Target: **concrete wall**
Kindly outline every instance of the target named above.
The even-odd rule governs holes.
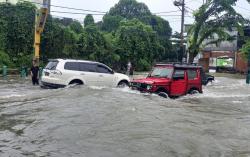
[[[241,73],[247,73],[248,67],[248,63],[246,59],[243,59],[245,58],[241,55],[243,54],[237,53],[236,69],[236,71],[237,71]]]
[[[219,51],[221,52],[216,51],[214,52],[203,52],[203,59],[202,57],[199,61],[199,64],[203,66],[206,71],[211,67],[210,63],[212,59],[216,59],[216,58],[224,56],[229,56],[227,57],[235,59],[235,53],[233,52],[227,52]],[[236,58],[236,65],[234,65],[234,69],[238,72],[242,73],[246,73],[248,68],[248,64],[246,58],[245,60],[241,53],[238,52]]]

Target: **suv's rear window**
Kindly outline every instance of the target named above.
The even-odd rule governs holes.
[[[69,70],[79,71],[79,63],[77,62],[66,62],[64,66],[64,69]]]
[[[55,70],[57,66],[58,62],[59,61],[51,61],[46,65],[45,69],[51,70]]]

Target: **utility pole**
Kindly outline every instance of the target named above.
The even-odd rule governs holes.
[[[184,61],[188,62],[187,59],[187,54],[185,52],[184,37],[184,23],[185,9],[185,0],[183,0],[181,4],[182,7],[181,12],[182,10],[182,14],[181,19],[182,17],[181,22],[181,44],[182,50],[184,57],[183,62],[186,62]]]
[[[180,33],[181,39],[181,48],[183,55],[182,63],[183,62],[187,62],[187,55],[185,51],[184,38],[184,26],[185,10],[185,0],[180,0],[178,1],[174,1],[174,5],[178,7],[181,11],[182,15],[181,16],[181,35]],[[182,8],[179,8],[180,7]]]
[[[48,8],[48,12],[50,15],[51,4],[51,0],[43,0],[43,5],[45,6],[42,6]]]
[[[203,4],[207,3],[208,0],[203,0]]]

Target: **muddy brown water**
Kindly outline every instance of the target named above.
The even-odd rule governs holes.
[[[185,96],[174,100],[168,99],[164,99],[154,95],[143,94],[129,89],[122,89],[99,87],[70,87],[62,89],[42,89],[38,87],[33,87],[28,80],[0,80],[0,157],[7,157],[123,157],[176,157],[246,157],[250,156],[250,86],[246,85],[244,80],[239,80],[220,77],[213,83],[204,88],[204,94]]]

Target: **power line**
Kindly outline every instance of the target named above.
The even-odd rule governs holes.
[[[177,11],[172,11],[162,12],[158,12],[152,14],[156,14],[169,13],[180,12],[180,10],[175,10]]]
[[[90,10],[86,9],[82,9],[70,7],[63,6],[53,5],[51,4],[50,6],[58,8],[68,9],[73,10],[84,11],[88,12],[103,13],[108,13],[103,11]],[[33,2],[22,0],[19,1],[25,2],[29,2],[34,4],[38,4],[42,6],[43,4],[42,3],[34,2]]]
[[[192,11],[193,13],[195,10],[187,6],[184,7]]]
[[[55,5],[51,5],[53,4],[49,5],[56,8],[60,8],[72,10],[82,11],[89,12],[99,13],[103,14],[103,15],[107,13],[108,12],[94,10],[84,9],[70,7]],[[160,12],[152,13],[154,14],[169,13],[180,12],[180,10],[177,10],[173,11]],[[31,3],[38,4],[42,6],[43,5],[42,3],[34,2],[29,2]],[[30,1],[21,0],[20,1],[24,2],[28,2]]]
[[[52,5],[51,6],[58,8],[68,9],[72,10],[85,11],[89,12],[102,13],[106,14],[108,12],[99,11],[93,10],[81,9],[69,7],[62,6]]]
[[[58,13],[69,14],[73,14],[84,15],[88,15],[88,13],[72,12],[58,11],[52,11],[50,12]],[[94,15],[101,15],[102,16],[106,14],[91,14]]]

